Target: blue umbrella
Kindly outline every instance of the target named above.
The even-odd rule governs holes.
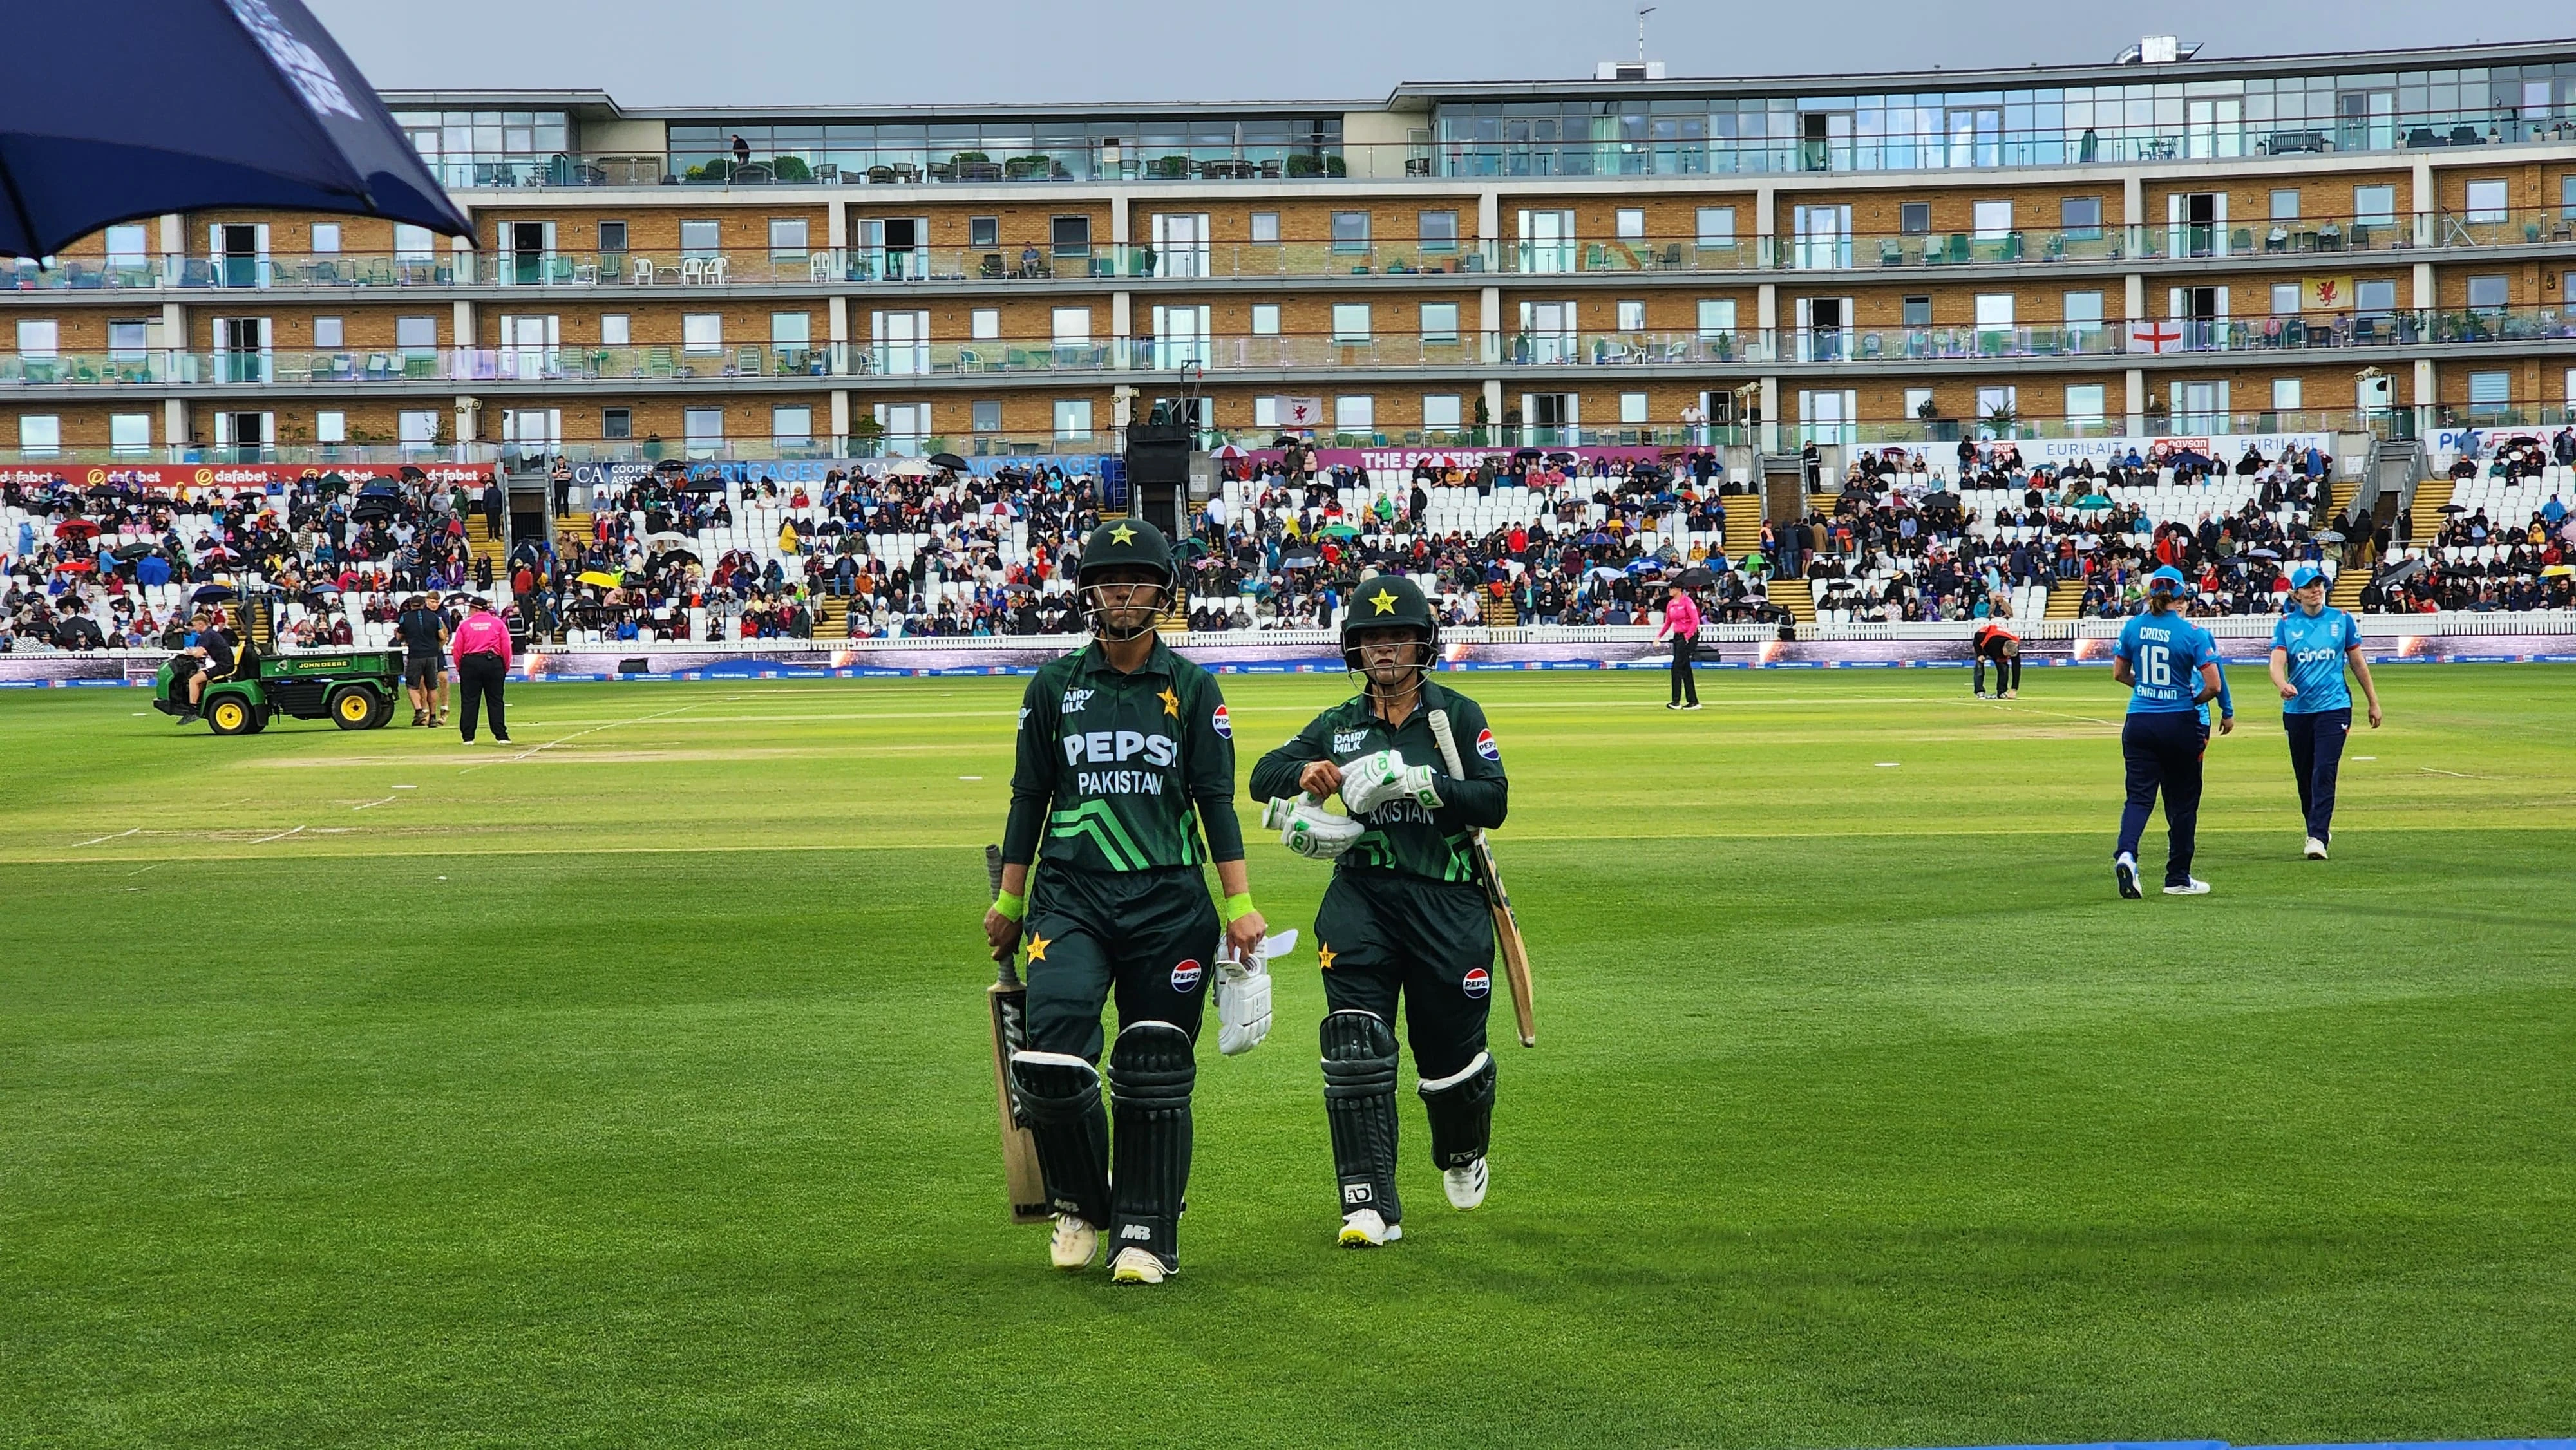
[[[223,207],[377,215],[469,237],[473,227],[439,187],[363,76],[299,0],[99,0],[80,6],[13,8],[0,106],[0,255],[48,256],[116,221]],[[114,78],[115,101],[100,103],[101,77]]]

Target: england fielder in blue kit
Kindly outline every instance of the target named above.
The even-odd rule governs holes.
[[[2368,726],[2378,728],[2384,719],[2372,676],[2362,655],[2358,625],[2351,615],[2326,605],[2327,581],[2320,569],[2303,565],[2291,574],[2293,604],[2275,626],[2270,655],[2270,678],[2283,699],[2284,723],[2305,824],[2304,856],[2312,860],[2327,860],[2340,760],[2352,720],[2352,701],[2343,675],[2348,665],[2366,697]]]
[[[2163,892],[2172,895],[2208,894],[2209,885],[2191,875],[2205,738],[2200,708],[2219,697],[2222,685],[2214,639],[2174,608],[2187,586],[2179,571],[2169,566],[2157,569],[2148,580],[2148,612],[2128,619],[2120,634],[2114,664],[2114,680],[2133,689],[2121,737],[2126,765],[2126,798],[2115,855],[2115,878],[2122,897],[2141,898],[2136,859],[2140,838],[2161,791],[2170,841]]]

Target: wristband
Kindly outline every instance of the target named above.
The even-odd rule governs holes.
[[[996,895],[992,908],[1006,918],[1015,922],[1023,920],[1026,909],[1026,896],[1005,891]]]
[[[1229,924],[1254,910],[1254,903],[1248,893],[1239,893],[1225,898],[1221,910],[1224,920]]]

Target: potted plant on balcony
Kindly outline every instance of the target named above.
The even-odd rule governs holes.
[[[883,423],[872,416],[862,416],[853,420],[849,434],[852,457],[877,457],[886,430]]]
[[[1286,175],[1291,178],[1311,178],[1322,174],[1322,160],[1314,155],[1301,153],[1290,153],[1286,159]]]
[[[769,163],[773,179],[780,183],[805,183],[812,181],[812,173],[808,163],[802,158],[790,155],[772,157]]]

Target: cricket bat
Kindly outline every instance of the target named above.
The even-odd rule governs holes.
[[[1016,951],[997,953],[997,980],[987,989],[1003,1164],[1013,1223],[1047,1222],[1053,1216],[1032,1136],[1024,1125],[1011,1088],[1008,1063],[1011,1053],[1025,1045],[1025,989],[1015,970]],[[986,852],[989,888],[994,899],[1000,895],[1003,869],[1001,847],[988,845]]]
[[[1508,894],[1500,876],[1482,828],[1471,831],[1471,852],[1487,894],[1512,1001],[1518,1037],[1524,1047],[1535,1047],[1534,997],[1530,969],[1525,946]],[[1429,710],[1427,719],[1449,774],[1458,778],[1465,773],[1446,710]]]

